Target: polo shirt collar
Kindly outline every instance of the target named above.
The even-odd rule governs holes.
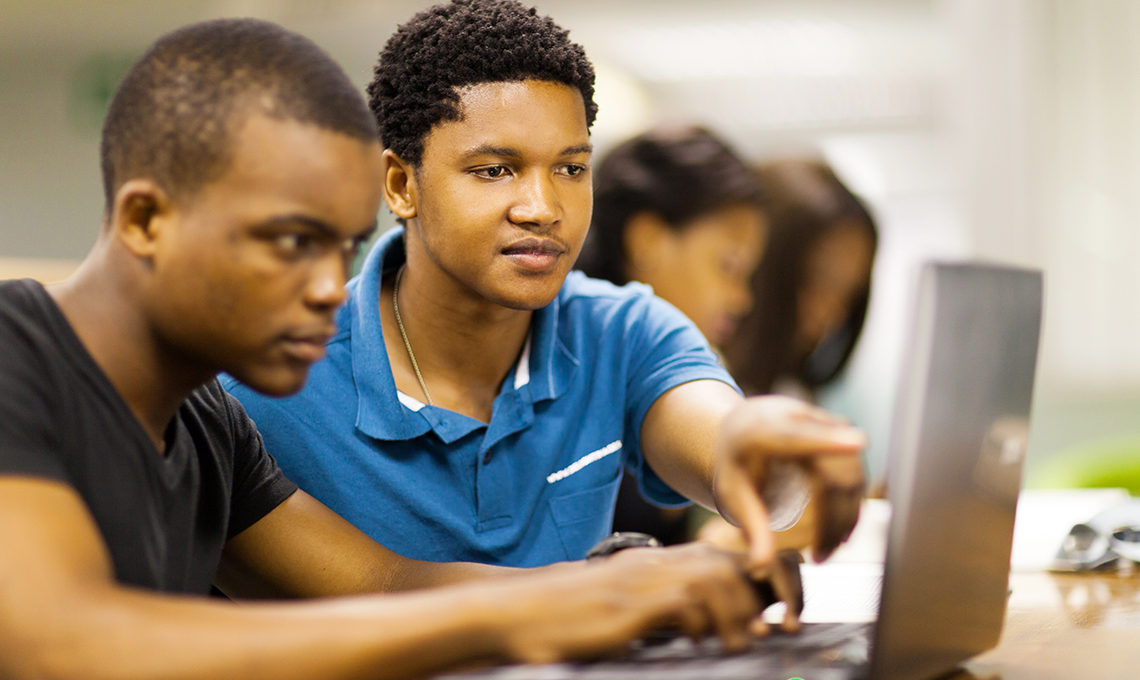
[[[548,306],[536,311],[532,319],[531,332],[533,346],[530,364],[531,376],[528,390],[532,403],[557,398],[566,391],[573,376],[579,365],[579,361],[559,339],[559,326],[565,290],[565,283],[563,289]]]
[[[406,259],[402,227],[396,227],[381,235],[368,254],[359,273],[349,284],[350,338],[351,366],[357,393],[356,428],[365,435],[379,440],[409,440],[434,430],[447,442],[477,428],[473,425],[465,428],[466,432],[446,432],[454,429],[455,423],[444,424],[439,411],[397,391],[385,347],[380,318],[380,287],[384,273],[398,268]],[[535,312],[527,341],[511,379],[507,383],[518,399],[530,405],[539,401],[556,398],[566,391],[579,362],[558,339],[558,319],[562,293],[552,303]]]

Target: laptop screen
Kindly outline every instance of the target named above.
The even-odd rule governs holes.
[[[887,679],[924,677],[940,672],[997,644],[1004,619],[1014,518],[1025,452],[1041,321],[1042,275],[1037,271],[982,264],[925,263],[918,275],[914,323],[901,374],[889,460],[888,493],[892,507],[881,604],[874,637],[871,677]]]

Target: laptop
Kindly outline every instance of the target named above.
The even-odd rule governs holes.
[[[799,635],[776,634],[757,640],[743,653],[725,654],[715,639],[697,643],[685,638],[640,643],[622,659],[546,666],[505,666],[462,676],[488,678],[596,679],[655,678],[678,680],[925,680],[951,671],[963,661],[995,646],[1000,638],[1006,607],[1014,519],[1026,447],[1042,310],[1042,274],[1038,271],[991,264],[928,262],[917,271],[913,322],[900,375],[889,458],[888,491],[891,509],[877,615],[872,623],[805,623]],[[808,579],[805,594],[810,604],[812,596]]]

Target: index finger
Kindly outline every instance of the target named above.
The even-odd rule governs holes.
[[[800,631],[799,615],[803,612],[804,600],[800,568],[801,558],[797,550],[785,549],[778,554],[777,559],[773,562],[765,580],[754,584],[763,610],[776,602],[784,602],[786,606],[781,626],[786,632],[793,633]],[[768,626],[760,616],[753,624],[753,632],[760,635],[767,634]]]
[[[735,523],[742,531],[747,547],[747,569],[752,578],[762,578],[767,573],[775,552],[775,540],[771,530],[769,514],[757,490],[742,473],[729,475],[717,497],[718,509],[724,517]]]

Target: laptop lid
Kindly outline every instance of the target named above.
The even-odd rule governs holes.
[[[986,264],[933,262],[920,267],[909,347],[902,367],[889,457],[888,494],[892,506],[879,614],[875,624],[870,674],[875,680],[908,680],[936,675],[997,644],[1004,620],[1014,519],[1026,446],[1042,311],[1042,276],[1039,271]]]

